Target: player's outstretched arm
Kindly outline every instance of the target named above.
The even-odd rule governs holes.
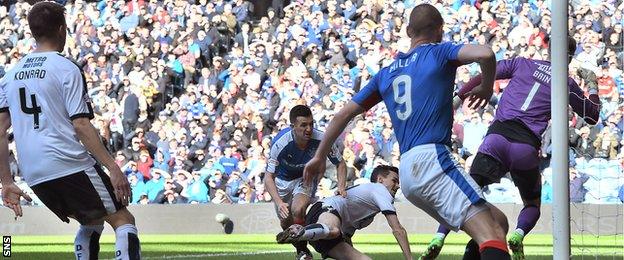
[[[495,80],[507,79],[511,79],[515,70],[517,62],[517,59],[508,59],[502,60],[497,62],[496,67],[496,71]],[[458,92],[456,98],[455,96],[454,102],[459,98],[459,102],[464,101],[467,96],[469,92],[482,83],[482,76],[483,75],[479,74],[472,78],[465,84],[462,87]]]
[[[337,191],[338,195],[345,197],[347,196],[346,189],[347,168],[344,160],[343,160],[338,164],[337,169]]]
[[[584,120],[586,122],[591,125],[595,125],[599,120],[599,116],[601,108],[601,103],[598,94],[598,86],[594,72],[583,68],[580,68],[577,73],[585,83],[588,90],[588,97],[585,96],[583,90],[572,80],[568,80],[569,94],[569,102],[574,112],[581,116]]]
[[[264,182],[266,190],[268,191],[275,204],[277,205],[279,212],[281,218],[284,219],[288,218],[289,214],[288,204],[283,202],[278,193],[277,188],[275,182],[275,178],[274,174],[269,172],[265,172]]]
[[[338,112],[330,122],[326,130],[323,139],[318,147],[314,157],[305,165],[303,177],[306,185],[311,185],[313,179],[325,172],[326,157],[335,141],[347,125],[356,115],[360,114],[365,111],[361,106],[351,100]]]
[[[386,214],[385,216],[395,238],[399,244],[403,253],[405,260],[411,260],[412,256],[406,230],[404,228],[400,223],[396,214]]]
[[[493,89],[496,73],[496,61],[494,53],[489,46],[481,45],[476,45],[466,44],[468,45],[463,45],[459,51],[457,58],[462,64],[467,64],[475,62],[479,63],[481,68],[482,76],[481,84],[470,91],[465,95],[469,98],[469,106],[472,108],[478,108],[484,106],[490,98],[493,93]]]
[[[72,123],[79,139],[85,147],[95,158],[99,162],[108,169],[116,197],[118,201],[127,206],[131,197],[131,191],[129,183],[125,175],[121,171],[119,167],[101,142],[99,134],[87,117],[80,117],[72,120]]]
[[[21,197],[24,197],[27,201],[31,201],[31,198],[26,194],[15,184],[10,172],[9,163],[9,153],[7,132],[11,125],[9,112],[0,112],[0,180],[2,184],[2,194],[3,204],[14,211],[16,218],[23,215],[20,203]]]

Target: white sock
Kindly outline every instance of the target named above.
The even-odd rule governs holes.
[[[436,234],[435,236],[443,240],[445,239],[446,235],[445,233],[436,233]]]
[[[520,228],[518,228],[514,231],[516,232],[523,236],[525,235],[524,232],[525,231]]]
[[[299,239],[309,241],[314,241],[324,239],[328,237],[330,232],[330,230],[328,226],[322,223],[314,223],[316,224],[311,224],[305,227],[305,231],[304,235]]]
[[[120,260],[136,260],[140,259],[140,244],[137,233],[137,227],[131,224],[126,224],[121,226],[120,226],[115,230],[116,238],[115,247],[116,251],[115,255],[115,259]]]
[[[76,235],[74,243],[75,245],[75,255],[77,260],[81,260],[98,259],[99,247],[99,240],[103,229],[103,225],[81,225]]]

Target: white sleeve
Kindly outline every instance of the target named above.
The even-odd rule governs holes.
[[[339,149],[338,148],[336,144],[333,144],[331,148],[330,152],[327,157],[334,165],[338,165],[343,159]]]
[[[5,91],[5,81],[4,79],[0,79],[0,113],[4,112],[8,112],[9,107]]]
[[[380,210],[384,215],[391,214],[396,214],[396,210],[393,204],[394,199],[388,190],[383,185],[376,183],[375,186],[373,197],[377,206],[378,206]]]
[[[87,92],[86,81],[80,69],[76,68],[71,70],[65,77],[62,82],[63,86],[63,101],[69,116],[71,120],[81,117],[86,117],[90,119],[94,117],[90,99]]]
[[[327,157],[331,162],[332,164],[337,165],[343,160],[342,155],[342,154],[338,148],[338,147],[335,142],[333,145],[332,143],[331,149],[327,156]],[[322,141],[324,137],[325,133],[322,132],[316,129],[314,129],[313,138],[318,139],[316,140]]]
[[[270,173],[275,173],[276,171],[277,166],[279,165],[278,156],[281,150],[282,150],[280,146],[276,143],[272,144],[270,151],[269,158],[268,158],[266,171]]]

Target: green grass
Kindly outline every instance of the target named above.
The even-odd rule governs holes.
[[[274,242],[274,235],[267,234],[257,235],[235,234],[237,235],[144,235],[140,236],[143,257],[147,259],[284,259],[294,259],[294,253],[291,245],[279,245]],[[12,236],[12,259],[73,259],[73,236]],[[620,236],[606,236],[597,238],[593,236],[573,236],[573,259],[624,259],[624,238]],[[353,240],[355,247],[375,259],[401,259],[400,249],[391,234],[360,234],[355,236]],[[552,259],[552,236],[532,234],[525,239],[525,251],[528,259]],[[461,259],[461,255],[468,237],[462,234],[451,234],[447,239],[439,259]],[[432,237],[428,235],[410,235],[409,240],[416,259]],[[100,259],[113,259],[114,236],[106,235],[101,238],[101,246]],[[315,254],[315,259],[320,259],[320,255]],[[581,241],[585,242],[584,246],[580,246]]]

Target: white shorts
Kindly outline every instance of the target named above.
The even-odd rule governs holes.
[[[310,203],[311,205],[314,200],[315,194],[317,187],[317,183],[315,183],[310,187],[305,187],[303,184],[303,178],[301,177],[296,179],[290,180],[283,180],[275,177],[275,182],[278,193],[283,202],[290,204],[296,194],[301,194],[306,195],[311,198]],[[279,216],[279,210],[275,204],[275,208],[278,216]]]
[[[408,200],[434,218],[440,223],[455,231],[461,228],[462,224],[476,214],[487,208],[481,189],[452,156],[449,150],[445,145],[435,144],[427,144],[414,147],[400,157],[400,182],[402,191]]]

